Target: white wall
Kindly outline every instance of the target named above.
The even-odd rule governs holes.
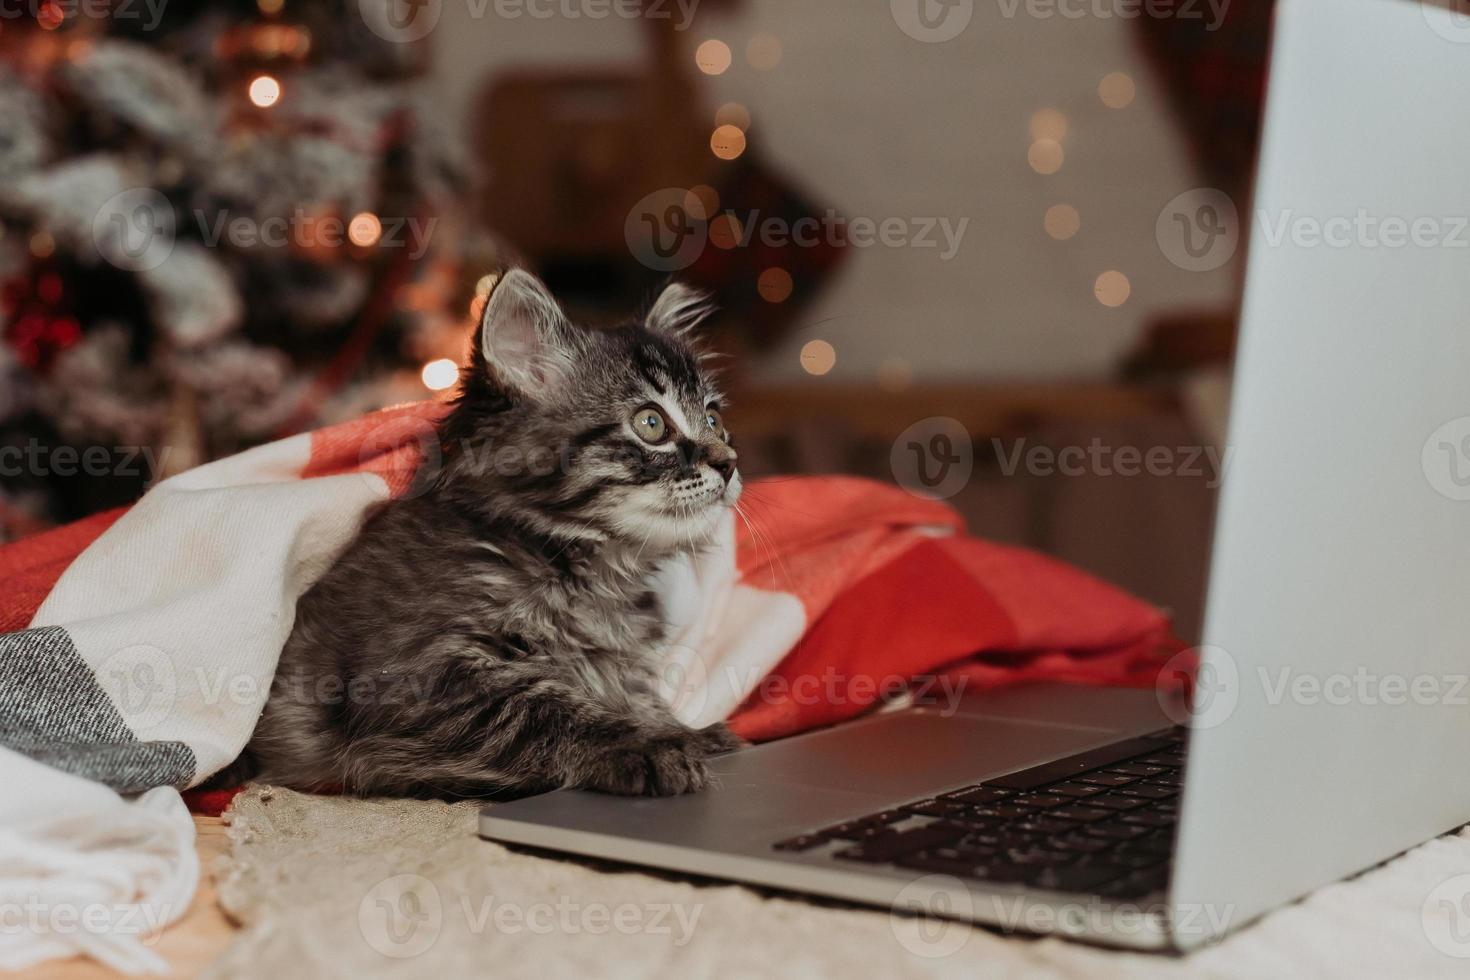
[[[710,108],[734,99],[750,107],[753,144],[819,200],[849,216],[970,219],[960,252],[946,263],[934,248],[853,248],[839,276],[803,316],[808,326],[759,368],[769,378],[800,376],[799,346],[816,336],[834,343],[839,356],[831,379],[869,380],[887,359],[903,359],[919,379],[1102,374],[1130,347],[1151,310],[1229,304],[1233,291],[1230,267],[1208,274],[1182,272],[1167,261],[1154,240],[1154,222],[1164,202],[1197,184],[1165,109],[1162,92],[1140,57],[1132,24],[1113,17],[1028,17],[1025,0],[974,0],[974,16],[960,36],[941,44],[920,43],[899,30],[885,0],[742,0],[730,16],[703,10],[686,36],[689,48],[709,36],[726,41],[736,53],[733,67],[710,82]],[[451,112],[466,113],[485,72],[513,65],[618,62],[639,56],[642,25],[625,20],[473,18],[477,0],[443,0],[434,80]],[[1069,121],[1065,165],[1053,176],[1037,175],[1027,164],[1029,118],[1042,107],[1060,108]],[[757,31],[779,36],[785,55],[774,71],[758,72],[745,63],[744,44]],[[1101,77],[1124,70],[1137,81],[1137,99],[1125,109],[1106,109],[1096,94]],[[1081,212],[1081,231],[1068,242],[1053,241],[1042,228],[1046,208],[1064,201]],[[1113,268],[1131,279],[1132,296],[1121,308],[1104,308],[1092,294],[1095,277]]]

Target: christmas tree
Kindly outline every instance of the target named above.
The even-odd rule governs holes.
[[[0,539],[128,501],[162,475],[292,432],[425,394],[418,367],[459,343],[465,228],[451,224],[465,179],[453,142],[428,110],[418,83],[426,64],[423,43],[394,33],[387,0],[257,0],[247,3],[46,0],[0,23],[0,390]]]

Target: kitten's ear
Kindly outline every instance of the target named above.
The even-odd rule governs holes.
[[[710,294],[678,282],[673,282],[664,288],[647,314],[646,325],[650,330],[681,335],[687,335],[714,310]]]
[[[475,360],[508,390],[524,395],[533,395],[554,387],[570,375],[575,351],[575,330],[545,286],[534,276],[520,269],[512,269],[494,285],[485,305],[478,331]]]

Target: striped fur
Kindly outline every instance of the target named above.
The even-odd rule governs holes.
[[[655,659],[666,629],[648,577],[662,561],[702,546],[741,491],[734,450],[718,419],[718,395],[687,336],[704,307],[697,293],[671,285],[643,319],[596,332],[573,326],[538,280],[517,270],[499,282],[488,302],[454,408],[441,427],[441,464],[418,482],[419,493],[387,503],[366,522],[358,538],[300,601],[267,706],[239,767],[267,781],[306,789],[339,786],[359,793],[487,794],[572,786],[629,794],[669,794],[697,790],[707,782],[706,758],[738,743],[723,725],[692,731],[675,720],[656,692]],[[634,417],[651,405],[670,426],[667,442],[652,444],[639,437]]]

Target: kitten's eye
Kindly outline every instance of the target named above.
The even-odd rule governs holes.
[[[723,418],[719,411],[713,408],[707,409],[706,420],[711,430],[718,432],[722,431],[723,427]]]
[[[632,420],[635,431],[642,440],[651,444],[655,444],[665,441],[669,433],[669,426],[661,413],[655,408],[645,406],[634,413]]]

